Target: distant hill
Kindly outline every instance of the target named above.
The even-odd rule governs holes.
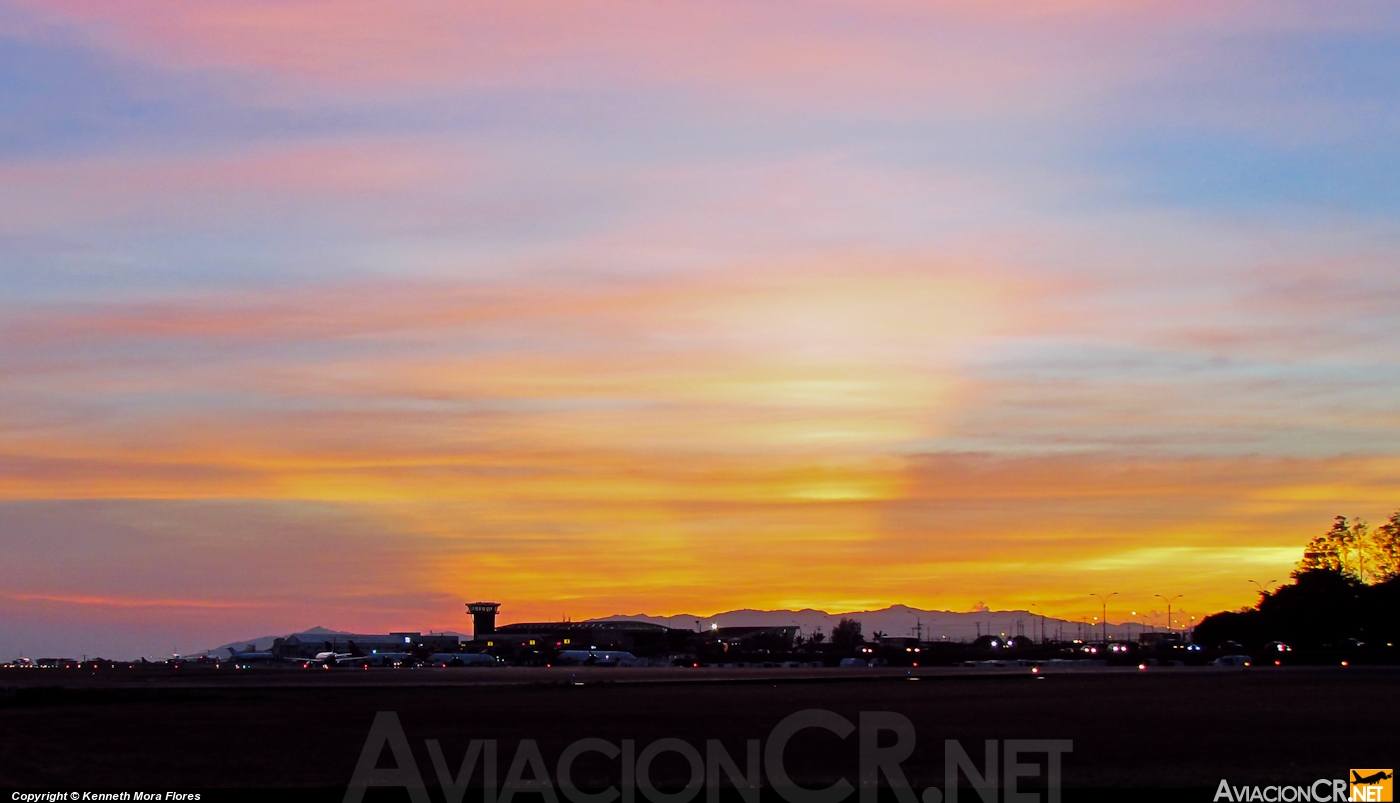
[[[670,616],[656,616],[645,614],[618,614],[589,621],[643,621],[683,629],[707,629],[713,626],[769,626],[798,625],[805,635],[820,631],[828,635],[842,617],[861,621],[863,634],[868,640],[877,630],[890,637],[911,637],[921,631],[926,640],[970,640],[987,633],[1014,635],[1023,634],[1037,639],[1040,634],[1041,618],[1039,614],[1021,610],[960,612],[918,609],[903,605],[894,605],[887,608],[836,613],[806,608],[799,610],[765,610],[743,609],[708,615],[681,614]],[[1046,634],[1052,638],[1062,631],[1066,638],[1078,637],[1082,624],[1050,617],[1045,620]],[[1116,638],[1135,638],[1142,628],[1138,623],[1109,624],[1108,634]]]

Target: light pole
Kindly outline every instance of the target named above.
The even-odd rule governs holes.
[[[1270,593],[1265,586],[1271,586],[1278,581],[1274,580],[1267,581],[1267,585],[1262,585],[1257,581],[1253,580],[1249,580],[1249,582],[1255,585],[1261,595],[1261,598],[1266,598],[1270,596]]]
[[[1154,596],[1164,599],[1167,603],[1168,611],[1168,617],[1167,621],[1169,633],[1173,632],[1173,622],[1171,614],[1171,606],[1174,601],[1179,599],[1184,595],[1175,595],[1169,598],[1160,594]]]
[[[1040,609],[1041,627],[1041,644],[1046,643],[1045,615],[1043,609],[1038,603],[1032,603],[1030,607]]]
[[[1091,594],[1090,596],[1099,598],[1102,604],[1102,613],[1103,625],[1102,627],[1103,637],[1102,641],[1107,642],[1107,635],[1106,630],[1107,626],[1106,609],[1107,599],[1118,594],[1120,592],[1112,592],[1106,596],[1099,594]]]

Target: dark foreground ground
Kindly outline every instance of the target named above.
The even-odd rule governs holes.
[[[323,676],[275,670],[215,676],[58,676],[35,670],[0,677],[0,786],[32,788],[121,788],[300,787],[343,790],[352,775],[376,712],[396,711],[427,785],[438,785],[425,740],[438,740],[454,772],[472,739],[498,739],[503,778],[521,739],[535,739],[551,774],[564,747],[582,737],[635,741],[638,750],[662,737],[679,737],[704,754],[707,740],[719,740],[742,765],[748,738],[766,741],[776,722],[801,709],[826,709],[858,724],[861,712],[898,711],[914,723],[918,745],[903,766],[914,789],[944,785],[944,739],[958,739],[980,766],[986,739],[1072,739],[1063,769],[1066,788],[1191,788],[1183,800],[1210,800],[1222,777],[1235,785],[1310,784],[1317,778],[1344,778],[1349,768],[1393,767],[1399,754],[1400,672],[1393,668],[1179,669],[1031,674],[1024,669],[977,674],[929,671],[914,679],[905,672],[610,670],[575,673],[564,670],[434,670],[437,674],[382,670]],[[858,738],[808,729],[794,738],[785,753],[788,772],[804,786],[823,786],[840,777],[857,781]],[[575,781],[605,787],[620,772],[618,763],[593,752],[575,764]],[[689,766],[673,752],[652,763],[657,784],[684,782]]]

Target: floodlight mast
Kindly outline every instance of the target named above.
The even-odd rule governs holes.
[[[1178,594],[1171,597],[1170,598],[1161,594],[1157,594],[1156,597],[1164,599],[1167,603],[1168,613],[1168,632],[1170,633],[1174,632],[1172,615],[1171,612],[1171,606],[1173,602],[1180,599],[1183,595]]]
[[[1107,626],[1106,609],[1107,599],[1118,594],[1120,592],[1113,592],[1107,595],[1097,594],[1092,594],[1089,596],[1097,597],[1102,602],[1102,626],[1103,642],[1107,643]]]

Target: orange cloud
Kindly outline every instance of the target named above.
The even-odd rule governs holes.
[[[375,521],[389,550],[373,571],[373,583],[421,590],[449,600],[460,593],[509,599],[515,616],[552,615],[562,607],[579,616],[637,610],[670,613],[748,606],[854,607],[895,603],[962,609],[985,598],[1007,607],[1037,602],[1057,615],[1079,615],[1090,609],[1087,593],[1111,584],[1134,607],[1149,608],[1157,592],[1186,593],[1190,611],[1200,614],[1246,602],[1252,589],[1243,580],[1284,578],[1309,534],[1340,509],[1380,519],[1400,495],[1400,471],[1384,460],[1131,459],[1110,455],[1008,458],[973,455],[864,459],[852,454],[792,455],[761,449],[737,456],[704,449],[657,451],[629,438],[585,450],[569,446],[572,430],[552,421],[528,438],[498,449],[461,442],[452,415],[404,423],[387,414],[372,421],[299,417],[204,435],[188,428],[173,434],[193,451],[184,463],[134,452],[108,462],[56,461],[51,471],[7,461],[1,488],[21,499],[107,496],[172,500],[219,498],[326,502],[353,507],[360,520]],[[353,437],[355,455],[332,452],[335,433]],[[454,626],[451,620],[423,607],[420,614],[438,627]],[[192,535],[209,526],[198,515],[182,514]],[[394,542],[416,545],[395,558]],[[234,574],[256,567],[231,564]]]
[[[1080,403],[1072,384],[1063,399],[975,375],[965,361],[989,340],[1023,334],[1025,291],[977,267],[852,258],[608,284],[413,284],[337,286],[294,295],[247,293],[150,303],[71,305],[18,317],[8,358],[40,369],[10,371],[1,390],[44,398],[59,409],[82,398],[86,414],[11,430],[0,457],[0,491],[7,500],[248,500],[345,506],[376,526],[386,544],[413,543],[414,549],[375,567],[392,585],[423,590],[435,601],[466,591],[507,598],[520,614],[706,611],[743,606],[855,607],[895,603],[960,609],[987,598],[1006,606],[1038,602],[1056,616],[1088,611],[1087,592],[1108,583],[1145,609],[1166,582],[1202,614],[1249,600],[1243,573],[1283,577],[1310,532],[1341,509],[1380,518],[1400,489],[1395,462],[1380,457],[1276,458],[1172,454],[1171,450],[1109,447],[1058,454],[1024,438],[1031,404],[1061,430],[1127,426],[1167,421],[1144,404],[1174,406],[1174,416],[1218,428],[1233,419],[1187,406],[1188,398],[1146,399],[1130,386],[1114,386],[1121,419]],[[967,453],[946,445],[991,421],[1024,446],[1015,455]]]

